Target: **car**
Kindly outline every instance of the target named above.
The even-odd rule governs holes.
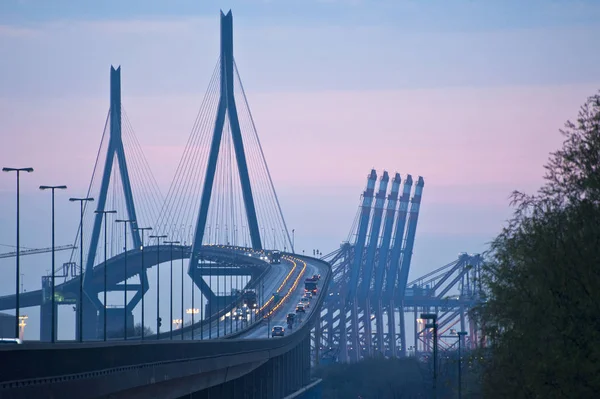
[[[17,345],[22,344],[22,340],[18,338],[0,338],[0,345]]]
[[[284,336],[285,334],[285,330],[283,326],[274,326],[272,329],[271,335],[272,337],[279,336]]]
[[[305,308],[309,308],[310,306],[310,302],[309,298],[305,297],[301,298],[300,302],[303,303]]]
[[[288,328],[291,329],[293,328],[295,322],[296,316],[296,314],[294,313],[288,313],[286,320]]]
[[[320,274],[315,274],[311,277],[315,280],[320,280],[321,276]]]
[[[313,295],[311,292],[305,292],[304,297],[307,298],[311,299]]]
[[[296,307],[296,313],[305,313],[305,308],[303,303],[299,303]]]
[[[244,317],[244,313],[242,309],[238,308],[235,312],[235,319],[238,320],[242,320]]]

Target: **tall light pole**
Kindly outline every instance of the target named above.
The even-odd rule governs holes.
[[[19,337],[20,328],[19,325],[20,297],[20,286],[19,288],[20,280],[20,200],[20,172],[26,172],[30,173],[35,170],[32,168],[16,168],[4,167],[2,170],[5,172],[9,172],[13,171],[16,172],[17,178],[17,212],[16,235],[16,297],[16,301],[15,308],[16,306],[15,325],[15,337]]]
[[[115,210],[108,210],[110,211],[102,210],[96,210],[95,213],[103,215],[104,231],[104,263],[103,280],[104,284],[103,301],[103,340],[106,341],[107,339],[107,227],[106,214],[115,214],[118,212]]]
[[[170,324],[169,322],[170,328],[170,338],[172,341],[173,335],[173,280],[173,245],[181,243],[178,241],[165,241],[162,243],[170,245]]]
[[[144,244],[144,231],[151,231],[153,227],[136,227],[135,230],[141,231],[141,271],[140,275],[142,296],[141,300],[142,304],[141,321],[142,328],[141,335],[141,339],[144,340],[145,332],[145,321],[144,316],[145,302],[144,304],[145,291],[144,278],[141,276],[145,275],[144,252],[145,249]]]
[[[127,278],[128,280],[127,271],[128,273],[127,266],[127,241],[126,237],[127,227],[127,223],[133,224],[137,222],[134,220],[125,220],[119,219],[114,222],[119,223],[123,223],[124,229],[124,253],[125,257],[124,266],[124,275],[125,273],[124,280],[124,339],[127,340]]]
[[[156,335],[158,341],[160,338],[160,332],[161,320],[159,315],[160,301],[160,240],[168,237],[167,235],[150,235],[149,238],[157,238],[157,288],[156,305],[157,315],[156,324],[157,330]]]
[[[80,262],[80,274],[79,278],[80,282],[79,291],[79,304],[78,308],[79,318],[79,341],[83,343],[83,226],[84,204],[86,202],[93,202],[95,198],[88,197],[84,198],[70,198],[69,201],[74,202],[80,202]]]
[[[420,315],[422,319],[429,321],[425,326],[425,328],[433,328],[433,395],[435,399],[437,396],[437,343],[438,339],[437,337],[438,333],[437,314],[429,313],[424,313]]]
[[[182,244],[181,249],[181,318],[183,324],[184,316],[184,247]],[[184,335],[182,330],[181,336],[181,340],[184,340]],[[185,325],[182,325],[182,329],[183,327]]]
[[[51,291],[52,295],[51,324],[51,342],[55,342],[56,338],[56,331],[55,333],[56,326],[55,319],[56,315],[55,304],[56,306],[55,299],[55,205],[55,190],[58,189],[62,190],[67,189],[67,185],[53,186],[45,186],[43,185],[38,188],[41,190],[51,190],[52,194],[52,272],[51,279],[52,287]]]
[[[295,229],[292,229],[292,253],[296,254],[295,253]]]
[[[192,267],[192,276],[191,280],[192,280],[191,287],[191,291],[192,313],[192,319],[191,336],[191,340],[194,340],[194,333],[195,325],[194,327],[195,319],[194,315],[195,303],[194,293],[195,289],[195,279],[196,275],[195,274],[196,268],[191,262],[191,253],[190,256],[190,267]]]
[[[463,398],[462,397],[462,380],[461,349],[461,342],[463,338],[469,334],[465,331],[459,331],[458,333],[457,331],[458,341],[458,395],[459,399]]]

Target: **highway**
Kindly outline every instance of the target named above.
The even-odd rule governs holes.
[[[286,317],[288,313],[295,313],[296,306],[304,294],[304,279],[316,274],[324,276],[327,272],[327,268],[322,263],[312,261],[308,258],[289,255],[282,257],[281,264],[272,264],[268,275],[264,278],[264,298],[262,294],[262,288],[257,290],[259,307],[258,315],[248,312],[247,321],[231,319],[230,314],[225,315],[217,321],[213,321],[210,326],[206,325],[201,331],[199,327],[194,330],[194,339],[201,340],[223,338],[247,327],[256,319],[260,319],[261,314],[265,315],[272,311],[270,318],[265,319],[254,327],[236,338],[249,339],[271,339],[271,328],[276,325],[284,326],[287,335],[292,332],[287,327]],[[298,314],[294,328],[300,327],[302,322],[307,319],[314,308],[309,307],[305,314]],[[274,292],[279,292],[281,305],[277,306],[270,298]],[[184,334],[184,339],[190,339],[190,332]],[[318,292],[320,296],[322,287],[319,283]],[[235,314],[236,309],[232,309],[232,314]]]
[[[277,339],[277,337],[271,338],[271,333],[270,328],[276,325],[283,326],[286,334],[292,333],[288,329],[286,319],[288,313],[295,313],[296,306],[304,294],[304,279],[310,277],[315,274],[319,274],[324,277],[327,272],[327,268],[323,263],[311,261],[311,259],[294,256],[289,258],[296,262],[297,266],[301,271],[304,266],[306,267],[302,275],[298,280],[298,284],[295,289],[289,296],[277,311],[272,314],[270,320],[264,320],[260,325],[244,334],[240,337],[247,339],[260,339],[264,338]],[[300,327],[301,323],[309,317],[314,308],[312,306],[307,309],[306,314],[298,313],[294,329]],[[321,295],[323,287],[319,281],[318,286],[318,295]],[[293,282],[290,282],[284,291],[287,293]],[[314,302],[313,298],[310,303]]]
[[[268,274],[264,279],[263,286],[257,291],[259,307],[270,298],[272,293],[276,292],[288,275],[291,275],[286,282],[289,282],[293,277],[290,273],[295,265],[292,261],[283,258],[280,264],[273,264]],[[205,339],[223,337],[223,336],[242,329],[246,327],[248,322],[254,322],[255,315],[249,314],[247,323],[241,320],[231,320],[230,314],[222,317],[217,321],[212,322],[210,328],[207,324],[201,331],[200,328],[194,331],[194,339]],[[264,302],[261,294],[264,286]],[[189,339],[189,334],[184,334],[185,339]],[[284,292],[285,286],[281,288]],[[234,314],[236,309],[231,312]],[[257,319],[260,316],[256,315]]]

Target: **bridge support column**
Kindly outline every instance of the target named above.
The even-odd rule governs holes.
[[[102,333],[99,333],[97,329],[99,321],[99,313],[97,308],[97,304],[93,303],[88,296],[84,295],[83,302],[83,340],[95,340],[102,337]],[[76,337],[79,337],[79,317],[80,313],[76,311]]]
[[[45,342],[51,342],[52,317],[52,302],[47,301],[40,304],[40,341]],[[55,305],[55,310],[54,314],[55,316],[54,325],[57,329],[57,324],[58,316],[57,318],[58,310],[58,305]]]

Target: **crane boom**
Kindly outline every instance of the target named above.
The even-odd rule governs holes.
[[[37,254],[51,252],[53,248],[44,248],[24,250],[20,250],[20,256]],[[53,249],[56,251],[60,251],[72,249],[76,249],[77,247],[73,245],[64,245],[62,246],[57,246]],[[15,251],[11,252],[0,254],[0,259],[3,258],[15,257],[18,253]]]

